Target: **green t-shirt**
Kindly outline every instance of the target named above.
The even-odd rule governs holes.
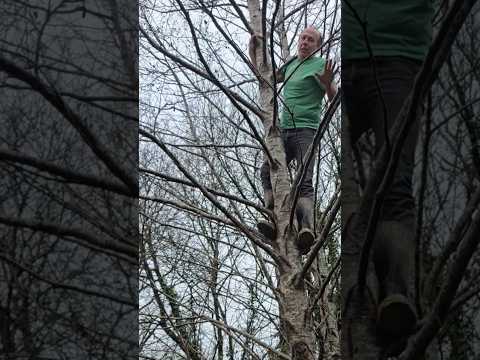
[[[431,42],[432,34],[433,0],[398,0],[394,1],[380,0],[349,0],[348,2],[356,11],[362,20],[367,22],[367,34],[374,56],[400,56],[423,61]],[[342,36],[341,53],[342,59],[363,59],[369,56],[362,28],[346,1],[342,1]]]
[[[301,128],[318,128],[322,100],[326,91],[315,76],[316,73],[323,73],[325,65],[325,59],[318,57],[311,57],[302,63],[297,57],[286,64],[282,69],[284,76],[286,82],[284,86],[283,97],[284,104],[281,116],[280,127],[284,129]]]

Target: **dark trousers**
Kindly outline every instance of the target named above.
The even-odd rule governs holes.
[[[373,258],[376,272],[380,287],[380,300],[391,293],[401,293],[413,300],[414,286],[414,256],[415,246],[414,241],[415,205],[413,196],[412,179],[414,164],[414,156],[419,127],[417,122],[410,129],[403,147],[392,182],[385,195],[376,234],[373,250]],[[373,129],[377,154],[384,144],[387,131],[391,128],[413,86],[415,78],[421,66],[419,62],[399,57],[376,58],[377,79],[382,92],[386,112],[386,116],[370,60],[359,60],[343,61],[342,66],[343,106],[348,118],[349,133],[353,145],[366,130]],[[349,200],[350,194],[344,194]]]
[[[288,165],[294,158],[297,163],[297,169],[300,169],[300,166],[303,162],[309,147],[313,140],[316,130],[308,128],[300,128],[296,129],[285,129],[281,130],[281,136],[286,154],[286,160]],[[312,181],[315,160],[313,158],[308,167],[304,181],[300,186],[300,197],[306,197],[313,198],[314,191]],[[262,184],[264,191],[272,190],[272,186],[270,176],[270,167],[268,162],[266,159],[261,167],[260,173]]]
[[[342,65],[342,85],[344,97],[342,105],[348,116],[352,143],[355,144],[361,135],[369,129],[373,129],[375,137],[376,152],[378,152],[385,142],[385,124],[388,131],[394,122],[405,100],[412,88],[415,77],[421,66],[420,62],[400,57],[381,57],[376,59],[377,77],[382,93],[386,109],[386,120],[382,102],[375,79],[370,59],[352,60],[343,60]],[[418,134],[418,124],[414,124],[409,133],[404,145],[392,183],[386,194],[383,204],[382,220],[400,220],[404,218],[412,219],[415,212],[415,206],[412,194],[412,176],[414,164],[414,155]]]

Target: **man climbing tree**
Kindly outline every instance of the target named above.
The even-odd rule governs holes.
[[[300,24],[314,23],[333,52],[337,55],[340,36],[338,2],[245,1],[215,2],[188,2],[177,0],[169,3],[143,2],[141,24],[141,48],[146,56],[141,62],[142,89],[141,146],[142,241],[141,298],[143,302],[140,324],[142,352],[145,358],[242,359],[296,360],[333,359],[338,355],[337,327],[342,331],[343,359],[381,359],[375,332],[375,302],[359,315],[360,296],[349,290],[346,308],[337,310],[338,288],[363,289],[364,299],[374,287],[360,285],[365,273],[360,259],[368,259],[369,247],[361,247],[373,239],[376,223],[368,233],[365,219],[373,205],[355,206],[357,213],[342,230],[337,217],[345,187],[338,188],[340,123],[337,94],[320,121],[314,141],[322,158],[316,183],[318,208],[322,208],[321,231],[307,256],[301,256],[296,244],[298,236],[295,211],[301,187],[292,185],[281,136],[280,91],[276,86],[277,64],[285,64],[290,57],[292,34],[297,38]],[[460,248],[454,253],[448,245],[429,277],[418,280],[429,280],[431,295],[418,311],[420,321],[400,360],[417,360],[440,328],[439,339],[449,349],[459,343],[446,339],[444,329],[452,322],[457,330],[463,323],[446,311],[451,307],[453,311],[477,294],[478,266],[472,267],[456,298],[454,285],[460,283],[461,265],[469,260],[479,238],[478,187],[475,179],[467,184],[471,198],[438,216],[434,214],[422,225],[421,242],[428,240],[438,254],[438,234],[448,237],[448,229],[453,229],[449,244]],[[259,169],[258,154],[263,154],[268,161],[274,204],[272,212],[257,203],[263,195],[253,169]],[[383,187],[380,171],[371,171],[362,193],[361,204],[377,196]],[[443,111],[442,122],[466,108],[450,99],[451,85],[443,81],[438,103],[451,102]],[[454,71],[459,61],[469,63],[471,72],[477,64],[475,36],[480,32],[473,26],[463,42],[469,44],[464,58],[454,60]],[[251,226],[264,216],[274,223],[277,235],[272,242]],[[428,173],[428,200],[443,196],[440,186]],[[256,52],[251,60],[246,52],[250,34],[262,34],[253,40]],[[408,16],[394,9],[396,23],[408,28]],[[340,231],[342,236],[341,245],[360,244],[337,256]],[[429,82],[417,82],[422,90],[413,101],[423,100]],[[447,36],[461,21],[445,21]],[[420,75],[439,67],[427,61]],[[406,137],[391,133],[391,147]],[[471,1],[459,0],[442,4],[463,6]],[[443,54],[451,47],[453,35],[449,43],[440,43]],[[473,92],[465,100],[467,105],[479,97]],[[367,17],[367,29],[380,19]],[[462,70],[454,74],[463,80],[469,73]],[[449,138],[464,139],[446,128]],[[456,174],[458,164],[456,160],[449,166]],[[424,206],[422,214],[429,215],[431,207]],[[453,219],[444,224],[444,218],[458,216],[460,220]],[[379,6],[376,1],[369,1],[370,9]],[[364,41],[362,26],[356,34]],[[444,142],[443,134],[436,133],[439,141]],[[342,166],[342,187],[346,169]],[[298,53],[296,40],[292,53]],[[472,261],[479,262],[478,251]],[[465,212],[456,214],[465,204]],[[252,70],[258,81],[252,81]],[[458,194],[455,187],[449,194]]]
[[[177,224],[165,224],[166,231],[148,228],[150,215],[145,216],[145,254],[151,251],[152,259],[163,258],[151,273],[149,259],[144,263],[145,279],[162,293],[154,300],[161,310],[155,312],[163,319],[171,315],[173,320],[161,320],[162,333],[168,336],[163,353],[155,352],[155,356],[181,356],[199,359],[228,357],[311,360],[330,354],[338,354],[337,315],[335,304],[338,287],[338,228],[339,193],[337,184],[338,154],[339,96],[335,96],[320,120],[314,143],[322,142],[321,152],[322,158],[318,180],[318,207],[323,209],[322,229],[307,257],[302,257],[296,245],[298,234],[295,211],[301,187],[292,185],[282,140],[279,108],[283,105],[274,80],[279,66],[291,58],[288,34],[295,33],[294,44],[297,53],[298,24],[312,21],[320,27],[331,54],[338,54],[339,15],[323,3],[298,5],[287,2],[264,2],[250,0],[242,4],[235,1],[229,5],[201,2],[193,10],[190,3],[175,1],[170,8],[145,7],[147,14],[142,34],[152,51],[151,63],[163,70],[158,75],[161,90],[151,93],[157,100],[159,116],[149,117],[141,136],[154,142],[155,153],[147,156],[155,161],[147,166],[159,175],[164,174],[169,180],[160,180],[161,186],[173,187],[158,193],[160,209],[155,209],[155,218],[175,216]],[[263,196],[255,177],[260,153],[269,160],[274,209],[270,211],[251,199]],[[273,242],[251,227],[263,214],[273,219],[278,234]],[[171,253],[173,257],[157,256],[153,248],[167,237],[172,240],[172,252],[160,245],[161,253]],[[252,41],[255,47],[251,60],[239,43],[246,45],[251,34],[262,34]],[[296,71],[287,69],[284,84],[289,85],[304,66],[300,65]],[[308,79],[315,83],[315,73],[326,74],[323,67],[314,67]],[[244,31],[232,33],[231,23],[243,23]],[[187,271],[193,281],[177,278],[177,271]],[[300,57],[313,53],[311,46],[302,45]],[[316,50],[320,44],[316,31],[310,40]],[[319,106],[325,90],[315,100]],[[251,82],[252,70],[259,82]],[[169,124],[173,132],[162,129]],[[152,134],[151,130],[161,128],[160,132]],[[329,66],[333,77],[333,64]]]
[[[319,32],[313,27],[308,27],[299,35],[297,55],[291,59],[278,70],[276,78],[277,82],[285,82],[284,91],[283,109],[280,119],[281,136],[288,165],[295,158],[298,169],[302,165],[308,149],[313,140],[316,129],[318,128],[323,98],[326,92],[329,100],[333,99],[337,91],[333,80],[335,69],[333,62],[314,56],[322,44],[322,38]],[[313,191],[312,179],[315,162],[311,161],[308,165],[307,172],[304,180],[300,185],[300,195],[296,209],[296,215],[299,227],[299,231],[296,244],[301,254],[306,254],[314,242],[313,223]],[[264,194],[265,207],[272,210],[274,206],[274,200],[270,175],[270,164],[266,158],[261,168],[261,177]],[[260,220],[257,225],[260,232],[269,240],[276,240],[276,228],[273,222]],[[257,69],[256,52],[258,35],[252,35],[249,44],[249,55],[255,69]]]
[[[384,146],[389,155],[392,149],[391,130],[400,111],[412,89],[414,81],[431,43],[433,7],[430,0],[418,1],[405,0],[394,3],[375,1],[367,3],[363,1],[344,1],[342,13],[342,68],[343,108],[346,114],[349,140],[354,145],[368,129],[373,129],[375,137],[375,151],[377,155]],[[412,178],[415,148],[418,136],[419,122],[418,117],[406,136],[392,180],[386,191],[380,211],[374,215],[377,224],[372,247],[372,254],[376,277],[378,281],[378,305],[376,311],[376,328],[380,345],[387,347],[410,335],[417,325],[417,316],[414,305],[415,240],[415,205],[412,193]],[[343,190],[343,206],[348,206],[353,197]],[[397,346],[397,352],[403,348]]]

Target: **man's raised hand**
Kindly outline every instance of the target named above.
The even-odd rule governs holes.
[[[329,90],[333,81],[336,68],[335,63],[331,60],[327,60],[323,73],[317,73],[316,76],[320,83],[324,86],[325,90]]]

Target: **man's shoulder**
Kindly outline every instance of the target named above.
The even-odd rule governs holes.
[[[286,63],[281,66],[279,70],[285,76],[293,71],[299,74],[303,77],[308,77],[313,76],[317,73],[321,73],[324,71],[325,67],[326,60],[324,58],[317,56],[309,58],[303,61],[300,61],[297,56],[295,56],[289,59],[288,59]]]
[[[290,56],[282,66],[281,64],[280,70],[286,71],[287,67],[296,62],[297,58],[298,60],[297,56]]]
[[[290,66],[298,66],[300,67],[300,71],[308,71],[308,69],[318,70],[322,70],[324,68],[326,61],[324,58],[316,56],[309,58],[306,60],[302,61],[298,60],[298,56],[294,56],[289,59],[283,64],[281,68],[285,70],[286,69]]]
[[[305,75],[303,76],[312,76],[316,74],[317,73],[321,73],[324,71],[326,60],[321,57],[312,57],[308,59],[301,65],[299,70]]]
[[[315,67],[322,68],[325,66],[326,60],[322,57],[318,56],[320,57],[314,57],[312,61],[312,63]]]

